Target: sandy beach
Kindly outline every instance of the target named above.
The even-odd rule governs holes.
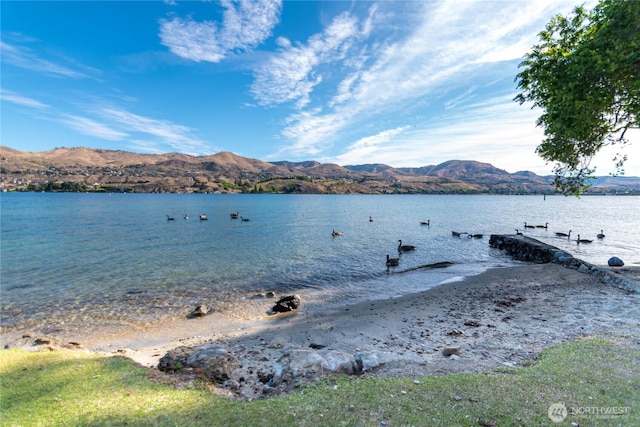
[[[258,376],[272,371],[276,361],[288,350],[313,348],[320,356],[334,350],[347,354],[364,353],[375,354],[382,361],[376,368],[366,371],[365,375],[405,375],[416,376],[462,372],[481,372],[500,365],[519,366],[532,359],[547,346],[589,335],[606,336],[624,345],[640,349],[640,295],[606,284],[598,277],[554,264],[544,264],[494,269],[462,281],[444,284],[427,291],[398,298],[366,302],[323,311],[308,311],[304,306],[293,314],[266,315],[276,299],[264,298],[264,314],[240,315],[222,315],[218,313],[102,335],[72,337],[59,345],[83,348],[89,351],[127,356],[143,366],[156,369],[160,358],[168,351],[180,346],[197,346],[209,343],[219,344],[240,360],[243,367],[234,372],[234,395],[243,398],[262,397],[265,392]],[[9,347],[30,347],[38,337],[29,335],[8,343]],[[637,281],[639,267],[625,267],[623,273]],[[459,355],[445,356],[442,349],[459,347]]]

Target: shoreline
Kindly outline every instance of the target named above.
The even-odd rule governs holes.
[[[481,372],[500,365],[519,366],[533,359],[547,346],[591,335],[605,336],[635,348],[640,348],[640,294],[613,287],[600,277],[552,263],[495,268],[459,281],[445,283],[425,291],[389,299],[370,301],[328,309],[307,310],[304,306],[296,313],[285,315],[240,317],[209,315],[197,318],[172,321],[126,331],[120,334],[70,338],[88,351],[108,355],[125,356],[148,368],[157,368],[159,359],[169,351],[180,346],[195,347],[209,343],[221,345],[241,361],[242,368],[234,372],[234,395],[243,398],[263,397],[274,390],[265,390],[256,375],[270,371],[285,352],[294,349],[309,349],[311,344],[321,356],[333,351],[351,354],[362,352],[376,355],[385,362],[367,372],[372,375],[402,375],[417,376],[463,372]],[[3,343],[12,348],[32,348],[36,336],[21,338],[9,343],[3,335]],[[455,357],[442,355],[445,347],[459,347],[460,353]],[[264,299],[265,312],[275,300]],[[635,278],[639,271],[636,266],[628,270]]]

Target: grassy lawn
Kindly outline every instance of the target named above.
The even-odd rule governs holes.
[[[329,377],[318,383],[302,388],[293,395],[248,402],[234,401],[214,394],[203,384],[197,383],[181,388],[150,378],[149,371],[124,358],[107,358],[74,351],[30,352],[15,350],[0,350],[0,426],[70,425],[193,426],[401,426],[446,425],[450,426],[571,425],[572,420],[581,426],[600,425],[640,426],[640,353],[599,338],[590,338],[551,347],[543,352],[538,361],[525,368],[500,368],[484,374],[461,374],[420,378]],[[548,416],[549,405],[561,402],[566,405],[568,415],[562,423],[554,424]],[[605,410],[616,410],[618,415],[604,415]],[[592,414],[597,407],[600,414]]]

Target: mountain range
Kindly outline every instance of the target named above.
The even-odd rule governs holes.
[[[314,161],[295,162],[285,161],[269,162],[243,157],[227,151],[205,156],[193,156],[177,153],[155,154],[142,154],[116,150],[92,149],[82,147],[72,148],[59,148],[43,152],[24,152],[0,145],[0,190],[5,191],[96,191],[119,192],[226,193],[252,192],[259,193],[364,194],[403,194],[412,193],[437,194],[518,194],[553,193],[553,176],[540,176],[528,171],[511,173],[488,164],[470,160],[452,160],[436,165],[408,168],[396,168],[383,164],[367,164],[342,166]],[[592,193],[640,193],[640,177],[601,177],[593,181]]]

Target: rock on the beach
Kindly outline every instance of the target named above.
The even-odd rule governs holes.
[[[287,351],[278,359],[274,368],[274,374],[273,378],[274,386],[284,382],[289,382],[299,377],[308,378],[315,378],[322,372],[323,366],[326,362],[324,358],[314,351],[309,349],[292,349]]]
[[[332,372],[339,373],[347,374],[351,375],[357,372],[356,362],[353,355],[333,350],[325,355],[325,363],[322,364],[323,368]]]
[[[176,372],[188,367],[201,369],[206,377],[216,382],[221,382],[229,380],[234,370],[239,368],[240,364],[234,356],[228,353],[226,349],[216,344],[208,344],[197,348],[186,346],[180,346],[167,352],[159,361],[158,369],[164,372]]]
[[[445,356],[458,355],[459,357],[460,353],[460,348],[459,346],[457,347],[447,347],[443,348],[442,353]]]
[[[614,256],[615,257],[611,257],[608,261],[608,265],[612,267],[620,267],[624,266],[624,262],[619,258]]]
[[[180,346],[168,351],[159,361],[158,370],[165,372],[174,372],[179,371],[185,368],[187,359],[193,352],[193,347],[184,346]]]
[[[355,356],[356,364],[357,362],[358,371],[363,372],[370,369],[374,368],[380,365],[381,363],[377,354],[375,353],[357,353]]]
[[[229,353],[224,347],[212,343],[196,348],[186,361],[187,366],[200,368],[209,379],[220,382],[225,381],[230,379],[234,370],[240,368],[240,364],[237,358]]]
[[[192,317],[199,317],[204,316],[209,313],[209,308],[205,305],[198,305],[190,315]]]
[[[276,313],[280,313],[289,312],[298,309],[300,305],[300,297],[296,295],[291,295],[280,298],[272,308],[272,312]]]

